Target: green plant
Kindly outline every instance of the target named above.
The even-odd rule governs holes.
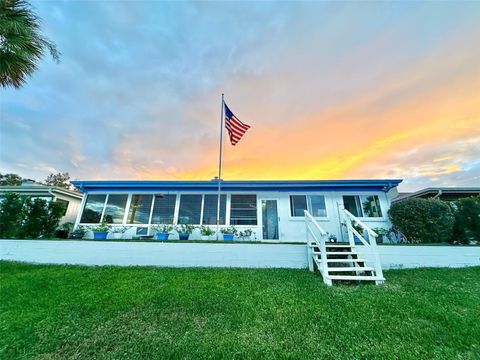
[[[158,225],[158,224],[152,226],[152,230],[153,230],[158,233],[168,234],[169,233],[174,230],[174,226],[172,225]]]
[[[24,199],[21,198],[18,193],[7,193],[4,197],[0,204],[0,238],[14,238],[18,237],[22,222],[23,213]]]
[[[239,237],[244,238],[248,238],[252,236],[253,232],[253,230],[251,229],[244,229],[244,230],[239,232],[238,235]]]
[[[72,230],[74,226],[74,223],[70,222],[66,222],[62,224],[58,227],[58,231],[59,230],[67,232],[73,231]]]
[[[182,224],[178,226],[177,225],[176,231],[180,234],[190,234],[194,231],[196,227],[192,225],[188,224]]]
[[[392,204],[388,214],[394,227],[400,231],[405,235],[409,242],[416,243],[443,242],[447,242],[451,240],[455,218],[452,209],[446,202],[436,199],[424,199],[415,198],[398,201]]]
[[[110,232],[113,233],[118,233],[122,234],[125,233],[128,229],[127,227],[123,226],[118,226],[114,227],[111,227]]]
[[[202,225],[200,228],[201,235],[204,236],[210,236],[214,234],[214,230],[209,227]]]
[[[229,227],[223,228],[220,230],[222,234],[227,234],[236,235],[238,234],[238,230],[233,226]]]
[[[109,232],[111,228],[111,226],[104,221],[98,225],[88,227],[91,231],[96,232]]]
[[[451,204],[455,217],[455,221],[453,231],[452,242],[458,242],[467,244],[473,241],[480,241],[480,196],[466,198],[460,199]]]

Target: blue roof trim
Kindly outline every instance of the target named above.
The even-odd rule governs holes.
[[[328,191],[333,191],[337,190],[348,191],[389,191],[403,181],[400,179],[381,179],[377,180],[273,180],[231,181],[221,181],[222,191]],[[168,191],[217,191],[218,184],[218,180],[204,181],[149,181],[127,180],[117,180],[95,181],[70,181],[75,187],[86,192],[97,191],[147,191],[151,192]]]

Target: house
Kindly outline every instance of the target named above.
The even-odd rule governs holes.
[[[50,201],[62,202],[65,206],[65,210],[63,216],[60,221],[60,223],[75,222],[79,211],[83,196],[81,192],[66,189],[55,186],[47,186],[30,181],[27,181],[18,186],[0,186],[0,198],[8,193],[17,193],[21,196],[27,196],[33,198],[41,198]]]
[[[345,209],[371,228],[390,228],[387,212],[393,197],[397,196],[396,186],[402,181],[395,179],[383,180],[324,180],[300,181],[221,181],[220,227],[235,226],[238,230],[253,229],[252,240],[287,242],[306,242],[305,209],[309,212],[331,239],[347,242],[349,236],[342,211]],[[115,226],[124,226],[129,228],[125,235],[126,238],[151,233],[151,226],[155,224],[184,224],[216,226],[218,179],[209,181],[72,181],[72,184],[84,193],[82,204],[75,225],[93,225],[105,221]]]
[[[394,202],[412,198],[421,198],[426,199],[430,198],[439,199],[447,201],[454,201],[463,198],[480,195],[480,187],[430,187],[411,193],[401,193],[395,198],[391,200]]]

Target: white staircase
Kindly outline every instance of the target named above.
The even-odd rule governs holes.
[[[315,267],[319,270],[325,283],[331,286],[333,282],[346,281],[373,281],[377,284],[383,284],[384,279],[379,256],[376,245],[376,240],[377,234],[346,210],[343,208],[344,219],[348,230],[349,242],[344,244],[340,244],[328,242],[327,238],[327,234],[309,212],[305,210],[305,219],[309,269],[315,272]],[[357,246],[355,243],[355,236],[362,244]],[[354,224],[358,228],[362,228],[362,233],[354,229]],[[360,256],[358,250],[361,245],[364,248]],[[367,239],[362,235],[366,234]]]

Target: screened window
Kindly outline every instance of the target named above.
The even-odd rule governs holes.
[[[293,217],[303,217],[304,215],[304,210],[307,210],[307,203],[306,196],[304,195],[292,195],[291,197],[290,195],[291,215]]]
[[[231,195],[230,225],[257,225],[257,199],[256,195]]]
[[[128,215],[128,224],[148,224],[149,220],[150,213],[153,195],[132,195],[132,197]]]
[[[63,205],[63,209],[62,216],[65,216],[68,208],[69,202],[69,201],[62,199],[58,199],[58,197],[55,201],[55,202],[60,203]]]
[[[123,218],[125,213],[126,204],[128,196],[127,194],[110,194],[108,197],[103,220],[108,223],[115,224],[120,224],[123,222]]]
[[[178,224],[200,224],[201,211],[202,201],[202,195],[181,195],[180,199],[180,203],[178,219]]]
[[[360,217],[382,217],[382,214],[379,200],[377,195],[361,196],[356,195],[350,196],[343,196],[344,208],[355,216]]]
[[[212,225],[216,224],[217,213],[218,203],[218,195],[205,195],[204,198],[203,221],[202,224],[207,225]],[[226,225],[226,195],[220,195],[220,212],[219,225]]]
[[[362,206],[364,217],[382,217],[382,214],[379,200],[378,196],[374,195],[369,195],[371,196],[360,196],[360,199]]]
[[[101,218],[106,197],[106,195],[87,195],[87,198],[80,222],[83,223],[99,223]]]
[[[152,224],[173,224],[174,219],[174,215],[176,200],[176,195],[156,195],[154,200],[154,204],[152,218]]]
[[[290,195],[291,213],[292,217],[304,217],[304,210],[308,210],[313,216],[318,217],[327,217],[325,198],[323,195],[314,195],[310,196],[302,195]]]

